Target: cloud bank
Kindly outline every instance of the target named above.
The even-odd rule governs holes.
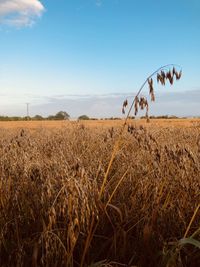
[[[31,116],[38,114],[45,116],[56,113],[61,110],[64,110],[68,112],[73,119],[81,115],[85,114],[91,117],[103,118],[104,117],[123,117],[121,112],[122,104],[125,99],[128,99],[130,105],[135,94],[125,93],[120,93],[116,94],[92,95],[53,95],[49,96],[35,95],[28,94],[23,96],[17,95],[6,95],[0,94],[0,115],[15,115],[26,116],[26,102],[30,102],[30,112]],[[200,101],[200,89],[195,90],[174,92],[164,92],[156,93],[156,103],[150,103],[150,108],[149,115],[174,115],[182,117],[183,116],[200,116],[200,111],[199,107]],[[145,115],[145,112],[139,112],[139,116]]]
[[[32,26],[35,22],[36,19],[40,17],[43,13],[44,11],[44,7],[40,1],[38,0],[0,0],[0,24],[8,25],[10,26],[21,27]]]

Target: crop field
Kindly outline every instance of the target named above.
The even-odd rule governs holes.
[[[144,120],[129,120],[122,134],[121,131],[123,121],[110,121],[60,122],[52,121],[30,122],[0,122],[0,267],[20,266],[61,266],[90,266],[94,266],[183,267],[200,267],[200,120],[179,120],[152,120],[149,124]]]

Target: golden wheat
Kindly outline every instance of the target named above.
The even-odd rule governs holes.
[[[25,129],[0,130],[0,237],[0,266],[87,266],[95,262],[102,266],[161,266],[164,257],[173,251],[171,244],[184,237],[185,233],[189,236],[198,231],[200,218],[199,211],[193,216],[194,212],[200,201],[200,178],[199,127],[189,122],[187,127],[179,126],[179,122],[173,127],[164,123],[157,126],[157,122],[149,124],[134,122],[130,123],[120,140],[115,157],[112,162],[102,192],[101,191],[111,152],[120,134],[120,128],[117,123],[111,127],[103,127],[101,123],[94,122],[95,127],[90,124],[70,123],[57,129],[40,127],[33,130]],[[190,245],[180,252],[178,266],[200,266],[200,255],[198,250]]]

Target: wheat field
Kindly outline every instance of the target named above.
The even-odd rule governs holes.
[[[54,122],[0,122],[0,266],[131,266],[200,267],[200,252],[199,248],[200,230],[200,120],[152,120],[149,124],[144,120],[129,120],[123,135],[119,138],[123,121]],[[117,150],[113,153],[117,141]]]

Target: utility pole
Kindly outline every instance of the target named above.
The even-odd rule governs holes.
[[[27,121],[29,118],[29,107],[30,103],[26,103],[27,109]]]

